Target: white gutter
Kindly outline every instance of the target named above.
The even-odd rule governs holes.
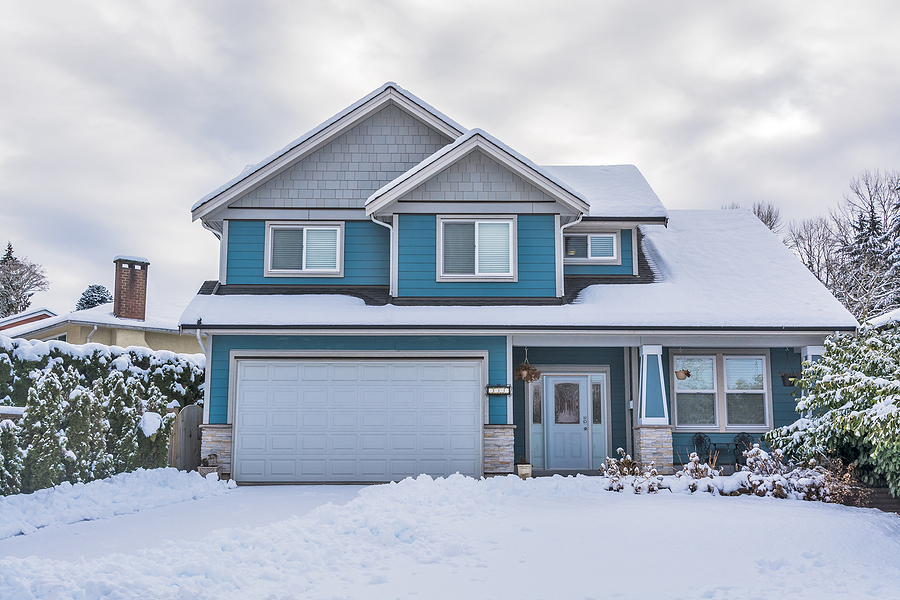
[[[91,338],[98,328],[98,325],[94,325],[92,331],[87,335],[85,343],[90,343]]]
[[[585,213],[579,213],[577,219],[569,223],[560,226],[558,231],[557,244],[557,275],[556,277],[557,297],[561,298],[565,295],[564,288],[564,239],[563,235],[565,229],[581,222]],[[555,218],[559,219],[559,215]]]
[[[375,215],[371,215],[371,221],[386,228],[390,231],[389,271],[389,294],[392,298],[396,296],[394,272],[396,267],[393,250],[393,242],[394,230],[392,225],[378,220]]]

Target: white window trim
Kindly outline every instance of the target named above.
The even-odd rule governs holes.
[[[266,221],[265,241],[264,277],[343,277],[344,271],[344,222],[317,222],[279,221]],[[307,258],[306,245],[306,229],[332,229],[337,231],[337,269],[331,270],[287,269],[271,269],[273,237],[272,229],[289,229],[291,228],[304,228],[304,246],[303,259],[305,264]]]
[[[771,363],[768,351],[741,349],[698,350],[670,351],[669,363],[670,367],[670,388],[673,400],[673,421],[675,431],[689,432],[696,431],[726,433],[763,433],[773,429],[773,399],[771,385]],[[676,357],[689,357],[693,358],[714,357],[714,374],[716,385],[716,424],[707,426],[693,425],[678,425],[677,420],[677,407],[675,367]],[[766,425],[728,425],[727,414],[725,358],[763,358],[763,372]]]
[[[566,232],[563,236],[562,250],[565,264],[596,264],[621,265],[621,232],[617,230],[614,231],[580,232]],[[590,238],[593,236],[609,236],[613,237],[613,243],[614,257],[590,257]],[[572,258],[565,256],[565,238],[574,236],[587,236],[587,258]]]
[[[518,278],[517,267],[517,215],[508,215],[486,218],[482,216],[467,216],[463,215],[443,216],[439,215],[436,220],[437,230],[436,259],[436,282],[517,282]],[[475,242],[475,274],[445,274],[443,263],[443,226],[444,222],[474,222],[476,227]],[[499,222],[510,223],[510,274],[484,274],[478,273],[478,223],[496,223]]]
[[[723,371],[722,384],[724,389],[725,423],[728,428],[734,429],[736,428],[742,431],[749,429],[761,429],[766,428],[770,422],[770,404],[769,400],[770,396],[768,392],[771,376],[766,367],[766,358],[764,355],[724,354],[722,358]],[[763,390],[732,390],[727,388],[727,364],[726,359],[731,358],[762,359],[763,363]],[[728,405],[727,398],[727,394],[758,394],[762,391],[764,397],[765,425],[749,424],[736,424],[728,425],[728,415],[727,411]]]

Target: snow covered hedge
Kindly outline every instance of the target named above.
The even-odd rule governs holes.
[[[168,409],[182,407],[202,399],[203,355],[180,355],[134,347],[126,349],[95,344],[77,346],[56,342],[31,342],[0,337],[0,395],[4,382],[8,389],[25,389],[24,416],[18,423],[8,420],[0,422],[0,494],[6,495],[43,489],[65,482],[82,483],[137,469],[167,466],[168,440],[174,418]],[[0,402],[13,405],[8,394]]]
[[[812,458],[818,451],[847,464],[856,463],[856,472],[861,480],[871,485],[887,485],[894,496],[900,495],[900,330],[879,331],[872,328],[863,328],[857,336],[842,335],[827,339],[823,356],[816,363],[806,363],[799,384],[804,390],[804,395],[797,404],[797,411],[803,416],[793,423],[770,432],[765,438],[770,447],[783,450],[788,458],[798,460]]]
[[[105,378],[113,369],[142,381],[145,385],[154,384],[168,399],[177,401],[181,407],[202,401],[205,358],[202,354],[189,355],[138,347],[124,348],[93,343],[78,346],[58,341],[44,342],[10,338],[0,335],[0,405],[25,406],[29,389],[35,385],[37,376],[33,373],[46,371],[52,359],[61,359],[64,367],[73,367],[79,375],[81,385],[90,386],[99,378]]]

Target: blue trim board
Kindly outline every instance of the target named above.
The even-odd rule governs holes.
[[[423,351],[479,350],[488,352],[488,384],[505,384],[507,379],[506,337],[500,336],[329,336],[261,336],[217,335],[212,337],[211,348],[212,357],[210,364],[211,374],[209,420],[210,424],[223,424],[227,422],[229,371],[229,359],[231,350],[307,350],[364,351],[368,350]],[[506,396],[489,398],[489,424],[505,424],[507,420],[507,405]]]
[[[264,277],[265,245],[265,221],[233,221],[229,221],[227,257],[227,284],[319,285],[390,285],[390,233],[387,229],[369,221],[345,221],[344,226],[344,277]]]
[[[625,390],[625,378],[624,351],[622,347],[528,347],[528,363],[542,365],[594,365],[610,367],[611,440],[613,449],[620,447],[625,448],[627,444],[626,430],[627,426],[627,400]],[[515,381],[513,387],[513,419],[515,426],[515,455],[516,459],[525,455],[526,415],[526,399],[524,381]],[[525,356],[525,349],[521,347],[513,347],[513,366],[523,363]]]
[[[580,264],[564,263],[564,275],[631,275],[633,271],[632,230],[628,229],[620,230],[621,250],[621,265],[587,264]]]
[[[517,215],[517,238],[518,282],[437,282],[437,216],[433,215],[401,214],[399,218],[398,263],[398,297],[556,297],[555,225],[553,215]]]

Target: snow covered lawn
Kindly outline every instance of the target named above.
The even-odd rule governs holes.
[[[602,491],[600,478],[548,478],[525,481],[512,477],[479,481],[456,476],[434,481],[426,477],[394,484],[359,488],[359,496],[343,505],[332,504],[336,486],[302,486],[236,489],[217,497],[184,503],[229,514],[229,503],[249,492],[262,497],[298,491],[305,497],[296,511],[303,515],[319,493],[324,504],[303,516],[280,518],[260,527],[219,529],[196,541],[172,541],[127,554],[113,554],[72,562],[37,558],[0,558],[0,598],[464,598],[853,598],[868,597],[897,598],[900,587],[900,517],[873,510],[771,498],[673,494],[637,495]],[[66,526],[43,530],[44,545],[67,544]],[[109,525],[108,535],[117,535],[116,523],[127,516],[82,525]],[[246,512],[247,518],[230,519],[233,525],[259,523]],[[130,516],[154,513],[154,519],[164,518],[165,508]]]

